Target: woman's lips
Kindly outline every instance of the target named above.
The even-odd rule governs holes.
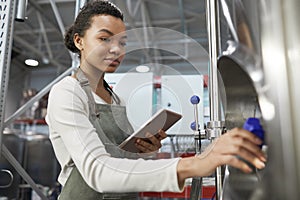
[[[120,61],[117,59],[105,59],[106,62],[110,65],[116,66],[120,64]]]

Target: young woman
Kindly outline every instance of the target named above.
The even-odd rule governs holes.
[[[74,23],[67,32],[65,36],[66,47],[73,52],[78,53],[80,58],[80,66],[74,75],[66,77],[52,88],[49,97],[48,110],[46,118],[49,127],[51,140],[58,160],[62,169],[58,179],[63,187],[60,199],[131,199],[135,199],[137,191],[171,191],[178,192],[183,189],[185,178],[210,175],[217,166],[227,164],[238,168],[245,172],[250,172],[251,168],[236,157],[239,156],[248,161],[256,167],[260,169],[264,167],[265,157],[258,147],[261,141],[249,132],[238,128],[231,130],[214,141],[205,151],[202,155],[186,158],[163,159],[155,160],[137,159],[137,155],[124,152],[116,147],[133,131],[127,119],[123,102],[109,87],[104,78],[105,73],[113,73],[119,66],[125,56],[126,35],[122,12],[113,4],[107,1],[96,0],[87,4],[78,15]],[[147,140],[139,139],[135,142],[139,150],[146,153],[158,150],[161,146],[160,141],[167,136],[162,130],[158,138],[150,134]]]

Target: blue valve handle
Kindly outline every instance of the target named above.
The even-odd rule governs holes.
[[[200,102],[200,98],[196,95],[194,95],[190,98],[190,102],[193,104],[198,104]]]
[[[249,131],[250,132],[251,132],[261,139],[263,142],[263,143],[260,147],[264,144],[264,138],[265,140],[264,135],[264,131],[260,123],[260,120],[257,118],[248,118],[244,123],[243,127],[244,129]]]
[[[195,131],[196,131],[196,122],[195,121],[190,124],[190,128]],[[199,128],[199,125],[198,126]]]

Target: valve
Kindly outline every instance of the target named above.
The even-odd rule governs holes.
[[[265,139],[264,136],[264,131],[261,124],[259,119],[257,118],[248,118],[244,123],[243,128],[254,134],[263,141],[263,142],[260,146],[261,149],[264,144]]]

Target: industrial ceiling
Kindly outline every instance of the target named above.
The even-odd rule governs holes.
[[[163,73],[162,70],[170,69],[180,74],[207,74],[208,56],[208,38],[207,40],[205,0],[111,0],[124,12],[127,29],[132,36],[128,42],[128,52],[124,61],[118,72],[125,72],[133,70],[136,66],[143,65],[153,65],[157,73]],[[74,19],[77,5],[75,0],[29,0],[27,5],[26,14],[26,18],[23,22],[15,21],[14,26],[12,60],[13,65],[10,69],[16,68],[20,68],[26,71],[44,69],[52,70],[59,74],[69,68],[72,64],[72,58],[70,52],[67,51],[63,43],[63,36],[65,29],[71,25]],[[33,57],[38,58],[40,64],[38,68],[31,68],[25,65],[24,60],[28,57]]]

